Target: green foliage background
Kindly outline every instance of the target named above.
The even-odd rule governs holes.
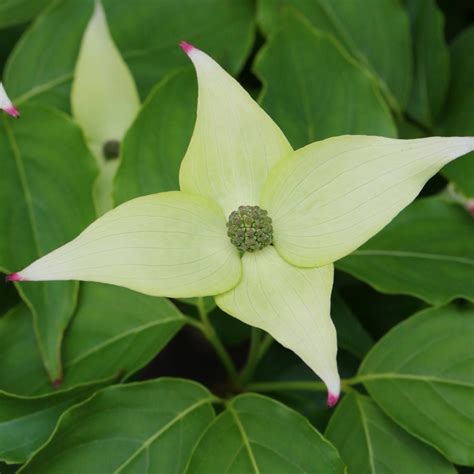
[[[261,340],[257,367],[244,365],[251,330],[218,310],[211,299],[173,301],[145,296],[117,287],[88,283],[0,284],[0,472],[57,473],[340,473],[467,473],[474,464],[474,224],[462,201],[474,197],[474,154],[447,166],[412,204],[378,235],[338,263],[331,311],[338,330],[344,396],[336,409],[326,409],[324,387],[301,361],[268,338]],[[337,134],[370,134],[406,138],[434,135],[474,135],[474,9],[470,1],[391,0],[103,0],[111,32],[138,85],[143,106],[121,145],[121,161],[113,190],[116,205],[136,196],[178,188],[178,170],[194,126],[197,88],[193,70],[177,45],[183,38],[209,53],[245,86],[283,130],[295,148]],[[3,116],[0,121],[0,271],[8,274],[71,239],[97,217],[91,193],[98,171],[80,130],[70,117],[70,88],[81,38],[93,10],[94,0],[5,0],[0,5],[0,57],[6,89],[23,114],[19,122]],[[215,331],[226,347],[213,348],[228,354],[244,375],[230,382],[205,339],[212,340]]]

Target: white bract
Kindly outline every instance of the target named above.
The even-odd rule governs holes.
[[[83,36],[80,51],[76,65],[71,95],[71,105],[73,116],[84,132],[86,140],[99,165],[100,173],[96,187],[96,201],[100,214],[112,208],[112,183],[119,163],[118,156],[120,143],[135,117],[140,107],[140,100],[134,80],[110,34],[104,10],[100,2],[97,2],[94,11]]]
[[[283,345],[294,351],[328,386],[328,404],[333,405],[339,397],[340,383],[336,362],[337,344],[336,332],[330,317],[330,297],[333,281],[333,262],[350,253],[385,226],[414,199],[428,179],[447,163],[474,149],[474,139],[460,137],[401,140],[367,136],[342,136],[320,141],[294,151],[279,128],[238,83],[205,53],[184,42],[183,47],[196,67],[199,87],[197,118],[193,136],[180,170],[180,191],[161,193],[131,200],[102,216],[74,240],[36,261],[20,272],[11,276],[11,280],[64,280],[75,279],[116,284],[151,295],[175,297],[215,296],[216,302],[223,310],[246,323],[266,330]],[[259,206],[251,211],[272,218],[273,244],[241,255],[227,234],[226,223],[230,213],[242,206]],[[249,220],[245,231],[258,240],[258,232]],[[240,232],[238,218],[232,232]]]

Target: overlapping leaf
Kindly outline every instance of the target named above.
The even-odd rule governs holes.
[[[215,417],[211,402],[215,399],[205,388],[191,381],[166,379],[112,387],[100,392],[83,404],[67,412],[62,418],[50,442],[24,466],[20,472],[39,474],[60,474],[80,471],[88,474],[129,473],[183,472],[190,453],[203,431]]]
[[[69,95],[73,72],[79,50],[82,36],[93,10],[93,0],[68,0],[61,2],[56,2],[41,15],[35,21],[23,36],[11,53],[4,72],[4,80],[12,98],[19,105],[28,100],[35,100],[53,105],[65,111],[69,110]]]
[[[414,77],[410,99],[408,105],[408,113],[418,121],[432,129],[436,123],[443,106],[448,88],[450,72],[449,67],[449,51],[444,36],[444,20],[443,15],[437,5],[435,0],[407,0],[407,7],[411,23],[415,64]]]
[[[194,44],[211,55],[224,67],[232,73],[236,73],[241,69],[253,43],[255,26],[254,21],[254,6],[251,0],[230,1],[212,0],[199,1],[191,0],[183,0],[179,2],[138,0],[131,3],[127,0],[104,0],[104,4],[110,24],[112,35],[134,75],[143,98],[155,83],[162,79],[174,68],[188,64],[177,44],[184,39]]]
[[[33,1],[29,0],[4,0],[0,5],[0,28],[3,28],[23,23],[28,21],[35,17],[39,13],[48,5],[53,1],[51,0],[37,0]]]
[[[474,106],[474,56],[472,52],[474,48],[474,26],[466,30],[456,38],[451,47],[451,81],[445,109],[443,113],[440,127],[442,134],[450,134],[474,136],[474,117],[472,113]],[[468,197],[474,197],[474,152],[449,165],[443,170],[443,174],[450,180]]]
[[[368,397],[352,392],[343,399],[331,419],[325,434],[330,441],[335,445],[351,473],[362,474],[377,474],[393,472],[407,472],[421,474],[455,474],[456,470],[435,450],[407,433],[382,412],[372,400]]]
[[[91,383],[68,390],[37,397],[21,397],[0,391],[0,458],[9,462],[22,463],[47,440],[53,430],[60,415],[68,408],[80,402],[111,381],[107,381]]]
[[[4,118],[0,130],[0,159],[2,163],[2,172],[0,176],[0,226],[2,233],[0,244],[0,267],[5,273],[14,272],[72,238],[95,218],[95,211],[91,193],[96,174],[95,162],[87,148],[79,129],[68,117],[52,109],[37,105],[22,107],[23,120],[13,122]],[[61,377],[60,347],[62,335],[75,308],[77,292],[77,283],[73,282],[19,284],[19,291],[32,309],[43,361],[53,381]]]
[[[131,3],[127,0],[103,0],[112,35],[133,74],[142,97],[146,96],[152,86],[172,70],[187,65],[186,59],[177,45],[184,37],[210,52],[222,64],[234,73],[241,68],[253,42],[254,28],[252,2],[248,0],[236,2],[223,2],[219,0],[207,0],[203,2],[188,0],[178,2],[138,0]],[[93,9],[94,0],[66,0],[61,2],[55,2],[49,10],[40,16],[13,51],[5,72],[5,81],[12,97],[20,104],[28,98],[53,104],[65,110],[69,109],[70,86],[82,36]]]
[[[331,35],[316,29],[299,13],[288,9],[283,17],[281,26],[270,39],[268,43],[261,51],[254,65],[255,70],[265,85],[261,99],[262,105],[282,129],[294,147],[298,148],[314,141],[332,136],[346,134],[369,134],[393,137],[397,132],[388,108],[383,99],[373,77],[345,51]]]
[[[228,403],[224,412],[218,416],[202,437],[193,452],[185,474],[202,474],[226,472],[230,474],[247,473],[263,474],[308,472],[329,474],[345,472],[344,466],[333,446],[300,415],[274,400],[254,394],[247,394],[236,397]]]
[[[181,161],[185,154],[191,136],[195,121],[197,97],[197,86],[195,74],[191,69],[184,69],[168,76],[153,89],[143,106],[136,120],[128,132],[123,143],[121,155],[121,163],[116,176],[114,189],[115,195],[115,203],[119,204],[133,198],[143,195],[179,189],[178,175]]]
[[[474,465],[474,432],[472,428],[474,421],[474,346],[472,342],[474,335],[474,307],[469,305],[464,308],[449,306],[424,311],[412,317],[389,332],[371,351],[360,368],[360,379],[379,406],[393,419],[412,434],[438,449],[447,458],[455,464]]]
[[[111,377],[127,377],[142,367],[160,351],[183,324],[183,317],[168,300],[141,295],[122,288],[96,284],[82,284],[79,298],[79,308],[66,334],[63,347],[64,377],[61,388],[66,389],[89,382]],[[13,312],[0,320],[0,389],[11,393],[31,396],[50,393],[53,389],[44,372],[36,351],[30,312],[22,305]]]
[[[392,223],[364,245],[349,256],[337,262],[335,266],[367,282],[379,290],[384,292],[413,295],[433,304],[442,304],[458,297],[474,300],[474,241],[472,237],[474,230],[474,223],[468,213],[456,204],[446,202],[439,198],[427,198],[416,201],[399,215]]]
[[[409,98],[412,77],[412,56],[410,46],[410,36],[408,16],[401,2],[389,0],[359,0],[334,2],[329,0],[261,0],[259,4],[258,19],[265,33],[274,33],[282,19],[281,13],[288,7],[295,8],[305,15],[316,28],[333,35],[353,57],[362,63],[377,79],[379,86],[394,110],[403,110]]]

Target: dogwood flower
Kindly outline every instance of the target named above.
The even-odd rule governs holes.
[[[448,162],[474,149],[474,138],[433,138],[401,140],[370,136],[342,136],[319,141],[294,151],[280,129],[239,84],[205,53],[183,42],[182,47],[194,64],[197,74],[199,96],[195,128],[180,170],[180,191],[166,192],[137,198],[121,205],[98,219],[74,240],[36,261],[20,272],[10,276],[11,280],[61,280],[76,279],[114,284],[152,295],[174,297],[214,296],[218,306],[241,321],[266,330],[278,341],[295,352],[327,385],[329,405],[334,405],[339,397],[340,383],[336,360],[337,347],[336,332],[330,317],[330,297],[333,281],[333,262],[350,253],[379,231],[416,197],[426,181]]]
[[[2,82],[0,82],[0,109],[4,110],[7,114],[14,117],[14,118],[18,118],[20,117],[20,113],[12,103],[6,92]]]
[[[119,162],[120,143],[135,117],[140,107],[140,100],[134,80],[110,34],[105,13],[100,1],[97,1],[91,18],[84,33],[78,58],[76,64],[71,96],[71,107],[73,116],[84,132],[86,140],[98,163],[100,172],[95,191],[96,203],[100,214],[112,208],[112,193],[113,181]]]

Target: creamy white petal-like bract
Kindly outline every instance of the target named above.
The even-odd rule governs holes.
[[[112,183],[119,163],[118,159],[106,160],[104,154],[104,145],[109,142],[120,142],[133,121],[140,107],[140,101],[136,85],[128,67],[124,61],[111,36],[103,7],[97,0],[94,12],[83,35],[80,51],[76,64],[71,94],[71,105],[73,116],[83,130],[89,146],[97,159],[101,172],[96,187],[95,195],[98,209],[101,214],[112,207]]]
[[[93,15],[85,31],[76,65],[71,95],[71,103],[73,115],[84,131],[87,140],[101,147],[103,143],[109,140],[120,140],[132,122],[140,106],[140,101],[134,80],[128,68],[116,46],[110,34],[104,10],[100,2],[97,2]]]
[[[264,329],[283,345],[295,352],[328,386],[328,404],[333,405],[339,396],[340,384],[336,361],[337,345],[335,330],[330,318],[330,296],[333,279],[332,262],[351,252],[380,230],[417,196],[426,181],[448,162],[474,149],[474,138],[430,138],[415,140],[400,140],[366,136],[342,136],[314,143],[294,152],[278,127],[238,83],[207,55],[184,42],[182,46],[193,62],[197,71],[199,96],[195,129],[180,171],[181,192],[162,193],[132,200],[101,217],[74,240],[33,263],[21,272],[9,276],[11,280],[48,280],[77,279],[111,283],[152,295],[179,297],[215,295],[217,304],[225,311],[248,324]],[[260,205],[273,220],[273,245],[241,257],[226,234],[227,215],[241,205]]]
[[[184,297],[201,296],[220,293],[234,287],[240,279],[241,264],[238,252],[227,237],[224,214],[218,206],[206,198],[176,191],[136,198],[121,205],[99,218],[81,233],[77,238],[43,257],[12,277],[13,280],[82,280],[114,284],[154,296]]]
[[[474,138],[464,137],[437,137],[409,140],[404,140],[370,136],[340,136],[317,142],[298,150],[294,154],[283,160],[272,170],[263,190],[261,203],[268,211],[273,220],[274,232],[274,244],[283,257],[295,265],[306,267],[322,266],[335,261],[349,254],[378,232],[385,226],[418,195],[425,183],[445,165],[456,158],[474,150]]]
[[[333,281],[333,266],[329,265],[314,269],[304,269],[295,267],[282,259],[273,247],[269,246],[257,252],[244,254],[242,260],[243,272],[242,281],[233,289],[216,297],[216,302],[221,309],[244,322],[268,331],[279,343],[293,351],[323,380],[328,388],[328,402],[333,405],[339,396],[340,384],[336,361],[337,345],[336,332],[330,317],[330,298]]]
[[[185,43],[181,46],[187,52],[195,67],[198,79],[198,100],[196,124],[189,146],[180,168],[180,186],[183,191],[196,193],[212,198],[220,204],[227,216],[240,205],[254,205],[258,203],[261,188],[274,164],[293,150],[280,129],[240,85],[211,58],[199,50]]]

